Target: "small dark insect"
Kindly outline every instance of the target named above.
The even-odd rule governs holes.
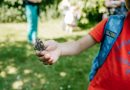
[[[41,51],[45,50],[45,47],[41,39],[37,38],[36,37],[36,41],[34,45],[35,50]]]

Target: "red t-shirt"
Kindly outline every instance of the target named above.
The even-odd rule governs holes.
[[[121,33],[114,44],[111,51],[110,52],[105,62],[100,69],[99,69],[94,78],[90,83],[88,90],[130,90],[130,14],[129,12],[124,22],[124,24],[123,29]],[[103,32],[105,25],[107,21],[107,18],[106,20],[102,20],[89,34],[98,42],[100,42],[101,41],[103,36]]]

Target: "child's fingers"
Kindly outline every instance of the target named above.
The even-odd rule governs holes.
[[[46,47],[47,52],[48,51],[53,49],[51,48],[53,47],[50,46]]]
[[[44,63],[50,65],[54,64],[54,60],[55,59],[51,58],[46,62]]]
[[[49,45],[49,41],[45,41],[44,44],[45,47],[47,48]]]
[[[36,55],[39,56],[41,56],[40,51],[36,51]]]
[[[45,57],[43,56],[38,58],[40,59],[40,61],[44,63],[45,63],[49,60],[45,59]]]
[[[40,61],[42,61],[45,65],[49,64],[47,65],[51,65],[55,62],[54,61],[50,54],[46,51],[36,51],[36,55],[39,57]]]
[[[56,42],[52,40],[48,41],[47,40],[44,44],[46,48],[47,52],[48,51],[55,49],[56,45]]]
[[[47,43],[47,40],[44,44],[46,49],[44,49],[48,51],[51,50],[51,46],[52,46],[49,41]]]
[[[44,51],[36,51],[36,55],[40,57],[41,56],[43,56],[48,52]]]
[[[46,65],[52,65],[54,63],[54,59],[52,57],[44,56],[42,57],[40,57],[41,61]]]
[[[51,56],[47,53],[45,54],[44,55],[44,56],[39,57],[40,60],[46,63],[46,62],[49,63],[51,58]]]
[[[49,60],[51,56],[49,56],[51,55],[47,53],[44,55],[44,59]]]
[[[44,60],[46,59],[42,59],[44,58],[43,56],[41,61],[46,65],[52,65],[52,63],[53,61],[49,59]]]
[[[50,58],[48,61],[48,64],[51,65],[52,65],[54,60],[52,59],[54,58]]]

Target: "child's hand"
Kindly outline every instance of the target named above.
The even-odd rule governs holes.
[[[57,42],[52,40],[50,41],[48,41],[44,43],[45,47],[45,50],[41,51],[36,51],[36,54],[39,58],[44,64],[49,64],[50,65],[56,62],[61,54],[61,51],[59,46]]]

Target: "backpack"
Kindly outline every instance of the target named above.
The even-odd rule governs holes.
[[[100,49],[98,53],[93,62],[91,70],[89,75],[89,79],[90,81],[93,80],[94,76],[95,76],[99,68],[102,66],[106,59],[108,55],[111,50],[112,47],[120,34],[121,30],[122,30],[125,17],[125,15],[113,15],[111,16],[110,16],[105,26],[104,31],[103,40],[101,42]]]

